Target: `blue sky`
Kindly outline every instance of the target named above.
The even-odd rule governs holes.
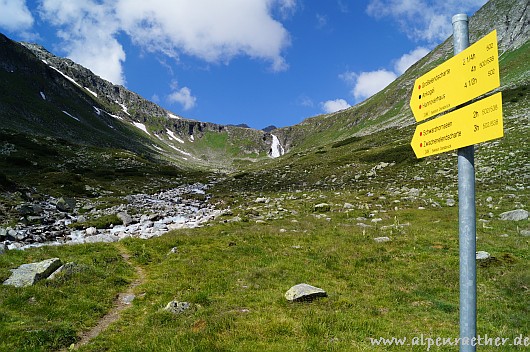
[[[361,102],[387,85],[451,34],[451,16],[458,13],[472,14],[484,4],[485,0],[449,0],[441,1],[419,0],[121,0],[0,0],[0,31],[13,39],[39,43],[58,56],[68,57],[116,84],[120,84],[182,117],[224,124],[245,123],[256,129],[272,125],[279,127],[294,125],[309,117],[346,108]]]

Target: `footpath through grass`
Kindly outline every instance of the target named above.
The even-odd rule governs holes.
[[[136,288],[137,297],[130,308],[122,312],[122,318],[80,351],[358,351],[403,350],[403,346],[373,346],[369,338],[438,337],[458,337],[458,229],[456,208],[424,210],[408,209],[385,213],[380,222],[359,221],[359,210],[348,212],[336,206],[322,216],[314,214],[294,201],[286,201],[285,208],[297,207],[299,213],[263,223],[247,222],[221,223],[200,229],[176,231],[149,241],[133,239],[122,242],[136,265],[142,266],[146,274],[146,283]],[[0,286],[0,350],[46,351],[69,346],[80,331],[89,329],[108,309],[117,292],[131,280],[132,269],[126,266],[113,246],[100,244],[12,252],[0,257],[0,279],[7,277],[8,269],[25,262],[59,256],[63,261],[73,259],[87,265],[87,270],[68,281],[56,283],[38,283],[35,287],[19,289]],[[520,335],[529,336],[528,288],[530,284],[528,240],[518,234],[518,224],[492,220],[487,227],[478,229],[478,249],[490,252],[496,258],[478,265],[478,334],[513,339]],[[324,288],[330,296],[308,303],[288,303],[283,296],[291,286],[303,282]],[[161,310],[171,300],[190,302],[192,308],[177,317]],[[485,351],[521,351],[513,346],[481,348]],[[377,244],[373,238],[388,235],[393,241]],[[406,346],[406,350],[425,351],[427,346]],[[436,351],[455,351],[455,346],[436,347]],[[176,246],[176,253],[169,253]]]

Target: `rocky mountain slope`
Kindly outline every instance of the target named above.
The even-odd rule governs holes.
[[[297,125],[274,131],[287,150],[295,149],[297,151],[316,147],[320,145],[354,136],[368,135],[392,127],[402,127],[410,125],[415,121],[409,106],[411,90],[415,79],[432,69],[453,55],[453,40],[451,36],[444,42],[410,68],[387,87],[362,103],[342,111],[310,118]],[[487,3],[471,17],[469,22],[470,42],[473,43],[496,28],[497,32],[500,60],[501,90],[514,87],[527,85],[530,78],[530,47],[528,42],[530,38],[529,5],[527,0],[492,0]]]
[[[167,160],[184,167],[199,168],[220,168],[228,171],[236,167],[238,163],[247,163],[255,159],[267,157],[273,139],[270,133],[237,126],[226,126],[187,119],[177,116],[121,86],[115,85],[98,77],[89,70],[68,59],[56,57],[39,45],[26,43],[18,44],[0,34],[0,74],[2,79],[0,83],[2,122],[0,128],[15,131],[63,139],[79,144],[121,148]]]
[[[415,79],[452,55],[452,37],[448,39],[383,90],[364,102],[346,110],[310,118],[297,125],[280,129],[268,128],[263,132],[239,126],[226,126],[187,119],[176,115],[143,98],[137,94],[100,78],[87,69],[68,59],[56,57],[38,44],[22,43],[23,47],[2,36],[1,56],[4,70],[0,72],[4,79],[0,85],[3,95],[0,104],[4,117],[2,127],[18,131],[44,134],[77,142],[131,149],[166,159],[185,167],[202,167],[231,171],[243,168],[258,160],[264,160],[273,153],[277,156],[284,152],[316,148],[324,144],[358,135],[367,135],[387,128],[408,126],[414,122],[408,103],[411,87]],[[499,43],[502,85],[501,89],[528,84],[529,40],[528,2],[523,0],[491,0],[470,19],[470,34],[472,43],[492,30],[497,29]],[[19,92],[13,92],[15,86]]]

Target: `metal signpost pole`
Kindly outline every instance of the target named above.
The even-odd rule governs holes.
[[[474,145],[458,149],[458,182],[459,216],[459,226],[460,298],[460,336],[461,340],[460,347],[460,352],[472,352],[476,351],[475,345],[476,339],[476,226],[475,191]],[[464,14],[459,14],[452,17],[453,31],[454,55],[458,54],[469,46],[468,16]]]

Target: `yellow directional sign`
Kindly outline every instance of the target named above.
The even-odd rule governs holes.
[[[500,92],[437,118],[424,123],[417,126],[412,140],[411,145],[417,158],[420,158],[441,153],[498,138],[503,137],[502,97]]]
[[[410,106],[417,122],[421,121],[455,107],[492,90],[500,86],[497,38],[496,29],[469,47],[419,78],[415,82],[410,102]]]

